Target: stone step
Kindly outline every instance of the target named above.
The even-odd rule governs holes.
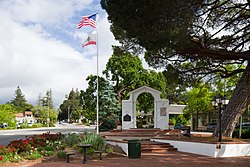
[[[142,143],[141,148],[173,148],[173,146],[169,144],[163,145],[143,145]]]
[[[163,143],[148,141],[142,141],[141,144],[141,152],[144,153],[149,153],[149,152],[153,153],[151,152],[156,153],[164,153],[170,151],[177,151],[177,149],[173,147],[173,146],[168,143]]]
[[[165,153],[171,151],[177,151],[177,148],[172,148],[174,147],[170,148],[141,148],[141,152],[143,153],[147,153],[151,152],[152,153]]]

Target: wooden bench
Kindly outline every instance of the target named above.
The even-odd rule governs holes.
[[[96,150],[93,152],[99,154],[99,159],[102,160],[102,153],[105,151],[100,150]]]
[[[75,155],[75,152],[66,152],[66,159],[67,161],[65,162],[69,163],[69,158],[71,155]]]

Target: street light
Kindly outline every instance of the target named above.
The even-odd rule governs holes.
[[[221,111],[225,109],[229,102],[229,100],[225,97],[227,96],[223,96],[219,94],[219,95],[214,97],[211,102],[212,102],[212,104],[215,110],[217,110],[218,108],[219,114],[219,142],[223,141],[222,140],[222,133],[221,118]]]

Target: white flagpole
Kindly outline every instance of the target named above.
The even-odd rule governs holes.
[[[97,121],[96,122],[97,124],[96,133],[99,134],[99,103],[98,105],[99,101],[99,65],[98,50],[99,43],[98,40],[98,32],[99,34],[98,29],[98,24],[99,26],[98,21],[98,12],[96,15],[96,37],[97,43],[96,41],[97,51],[97,97],[96,112],[96,117]]]

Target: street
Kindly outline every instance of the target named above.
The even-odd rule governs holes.
[[[41,134],[50,131],[50,133],[55,133],[60,132],[63,134],[72,133],[74,132],[79,133],[87,131],[95,131],[95,127],[81,126],[73,124],[65,124],[61,125],[57,125],[56,127],[46,127],[40,128],[24,129],[6,130],[4,130],[0,131],[0,145],[8,145],[8,144],[11,140],[18,139],[23,139],[27,136],[30,136],[36,134]]]

